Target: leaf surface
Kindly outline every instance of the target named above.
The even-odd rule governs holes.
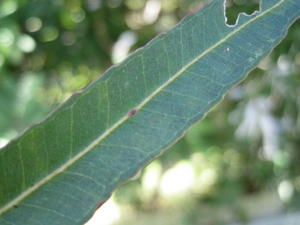
[[[199,120],[218,102],[222,99],[228,89],[245,78],[247,73],[282,40],[288,28],[300,15],[300,0],[262,0],[260,11],[249,16],[241,14],[235,27],[226,25],[224,15],[224,0],[215,0],[198,12],[183,19],[178,25],[168,32],[159,36],[127,58],[123,63],[112,68],[88,87],[74,95],[41,123],[29,129],[20,137],[12,142],[0,151],[0,225],[33,225],[37,224],[52,225],[71,225],[82,224],[92,215],[98,203],[107,199],[115,188],[132,177],[142,168],[183,135],[186,129]]]

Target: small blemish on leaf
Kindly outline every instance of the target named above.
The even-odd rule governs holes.
[[[133,109],[131,110],[130,111],[128,114],[128,117],[132,117],[133,116],[137,113],[137,110],[135,109]]]
[[[18,205],[13,205],[14,208],[18,208]]]
[[[230,49],[228,46],[224,51],[225,53],[229,53]]]

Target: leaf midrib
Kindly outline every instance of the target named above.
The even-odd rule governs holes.
[[[110,128],[108,129],[96,139],[89,145],[80,152],[57,169],[52,172],[44,178],[29,188],[20,195],[5,205],[0,209],[0,216],[4,213],[24,199],[40,187],[42,186],[54,177],[64,171],[73,164],[99,144],[103,140],[110,135],[120,126],[130,118],[127,114],[119,120]],[[138,111],[140,110],[156,96],[164,89],[175,81],[179,77],[189,68],[206,55],[211,52],[244,28],[248,25],[254,22],[258,19],[267,14],[278,7],[285,1],[281,0],[273,6],[266,10],[262,12],[258,12],[259,14],[228,34],[222,39],[204,51],[184,66],[172,77],[159,87],[139,104],[134,108]],[[238,26],[238,22],[237,20],[236,26]],[[229,27],[235,27],[233,26],[228,26]]]

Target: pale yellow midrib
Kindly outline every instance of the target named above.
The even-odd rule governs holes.
[[[8,210],[28,196],[40,187],[46,183],[54,177],[62,172],[82,157],[89,152],[116,129],[121,125],[129,118],[127,114],[115,123],[111,128],[107,130],[88,146],[75,156],[43,179],[28,189],[16,198],[11,201],[5,205],[0,209],[0,215],[1,215]],[[191,66],[203,57],[226,41],[245,27],[253,22],[259,18],[267,14],[273,10],[281,5],[285,1],[282,0],[276,4],[263,12],[262,12],[252,19],[242,25],[231,33],[230,33],[223,39],[218,42],[206,50],[193,60],[189,63],[183,67],[171,78],[164,84],[157,89],[148,97],[136,107],[137,112],[138,111],[158,94],[166,87],[169,85],[188,69]]]

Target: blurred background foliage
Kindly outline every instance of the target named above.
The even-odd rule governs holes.
[[[214,225],[234,222],[245,223],[255,217],[278,214],[289,211],[296,211],[300,206],[300,112],[300,20],[291,27],[283,42],[251,72],[249,77],[229,92],[224,101],[212,110],[204,120],[197,124],[173,147],[143,170],[139,179],[125,185],[115,192],[112,198],[97,212],[89,224],[117,225],[130,224],[144,225],[151,224],[184,224],[188,225],[197,224]],[[0,0],[0,147],[19,134],[32,123],[42,120],[56,106],[77,90],[84,87],[101,74],[111,65],[120,62],[135,49],[144,45],[157,34],[166,31],[176,24],[182,17],[204,6],[207,1],[202,0],[53,0],[49,1],[27,0]],[[251,13],[259,8],[259,0],[228,0],[226,13],[229,24],[234,24],[239,12]]]

